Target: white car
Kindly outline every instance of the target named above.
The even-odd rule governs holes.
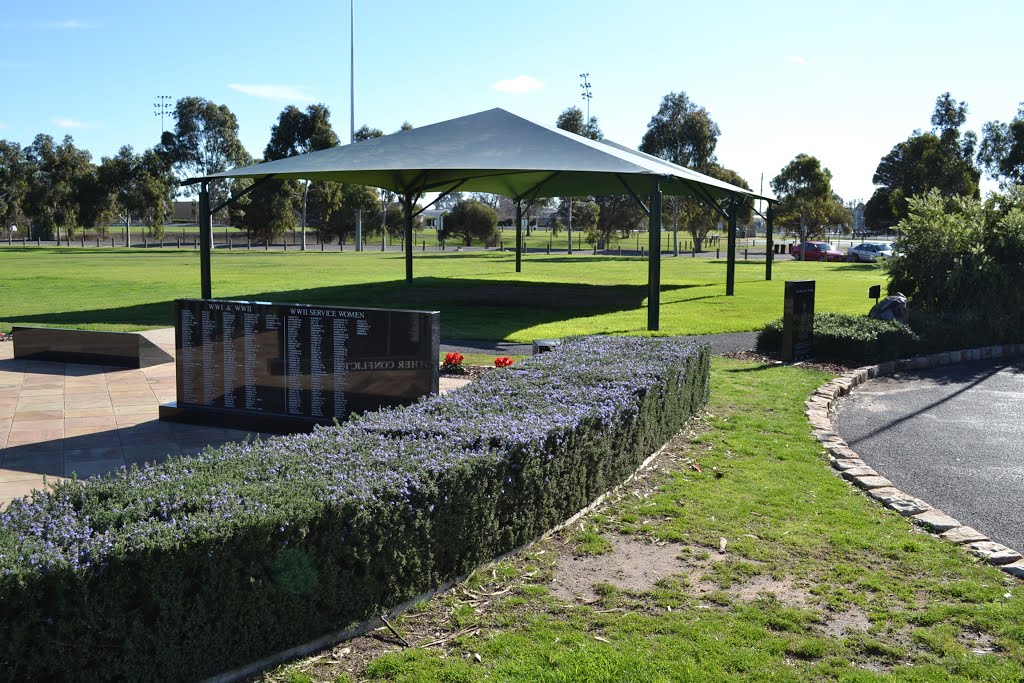
[[[891,244],[881,243],[864,243],[849,248],[847,254],[847,260],[855,262],[875,262],[880,259],[888,259],[893,257],[893,250]]]

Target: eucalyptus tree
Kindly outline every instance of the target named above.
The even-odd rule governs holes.
[[[950,199],[957,197],[979,197],[980,171],[974,160],[978,137],[971,131],[961,132],[968,113],[968,103],[956,101],[948,92],[937,97],[931,120],[933,130],[926,132],[917,129],[904,141],[897,144],[880,161],[872,179],[877,188],[865,207],[865,222],[875,227],[889,227],[908,215],[910,198],[934,189],[941,195]]]
[[[978,161],[990,176],[998,181],[1005,190],[1014,185],[1024,185],[1024,102],[1022,102],[1015,117],[1007,123],[992,121],[985,124],[982,130],[983,136],[978,155]]]
[[[219,105],[203,98],[194,96],[178,99],[174,110],[175,126],[173,132],[164,132],[160,146],[167,156],[178,179],[203,176],[250,164],[252,159],[238,138],[239,128],[237,118],[226,105]],[[226,200],[230,183],[214,181],[211,185],[211,203],[216,204]],[[185,195],[195,196],[199,191],[199,185],[190,185],[183,188]]]
[[[748,189],[749,185],[735,172],[719,164],[715,152],[721,131],[705,108],[692,101],[685,92],[671,92],[664,96],[642,139],[640,150],[676,164]],[[712,205],[695,199],[671,196],[662,204],[667,223],[669,218],[676,229],[681,226],[690,234],[696,251],[701,252],[708,233],[719,223],[720,215]],[[752,215],[752,207],[745,205],[739,208],[738,223],[748,223]]]
[[[60,239],[59,231],[62,226],[69,239],[74,233],[78,223],[82,182],[92,171],[91,154],[87,151],[76,147],[71,136],[66,136],[58,146],[50,135],[39,134],[25,150],[27,180],[28,184],[23,207],[31,219],[33,237],[50,239],[55,235]]]
[[[283,110],[271,131],[270,139],[264,151],[264,160],[270,161],[330,148],[338,145],[338,137],[331,126],[329,109],[324,104],[313,104],[303,111],[291,104]],[[298,211],[303,232],[303,248],[305,244],[305,236],[311,181],[291,181],[269,180],[253,192],[251,201],[246,209],[247,226],[251,232],[267,239],[283,232],[294,224],[294,216]],[[328,209],[323,204],[333,193],[321,192],[319,205],[321,212]]]
[[[840,198],[834,193],[831,185],[832,174],[816,157],[801,153],[785,166],[776,177],[771,180],[771,186],[780,202],[776,211],[776,223],[798,237],[799,242],[804,243],[811,238],[824,235],[828,227],[844,221],[847,213]]]
[[[29,187],[28,164],[25,153],[20,144],[14,141],[0,140],[0,220],[2,224],[0,229],[9,230],[13,226],[21,230],[27,228],[23,206]]]

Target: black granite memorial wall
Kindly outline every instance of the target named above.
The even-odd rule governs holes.
[[[423,395],[438,392],[438,358],[440,338],[440,313],[433,312],[218,300],[184,299],[176,301],[177,403],[161,407],[161,419],[206,423],[263,431],[287,432],[308,429],[314,424],[331,424],[350,415],[387,406],[410,404]]]

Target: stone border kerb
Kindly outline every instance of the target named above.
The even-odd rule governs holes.
[[[887,479],[865,463],[835,430],[831,418],[834,402],[868,380],[897,372],[927,369],[965,362],[1024,355],[1024,344],[1007,344],[921,356],[862,367],[845,374],[819,387],[806,402],[805,413],[812,427],[812,434],[823,446],[836,473],[886,507],[892,509],[945,540],[961,546],[967,551],[1019,579],[1024,579],[1024,554],[993,541],[979,531],[967,526],[926,502],[898,489]]]

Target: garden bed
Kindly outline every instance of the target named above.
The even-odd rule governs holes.
[[[709,354],[707,347],[666,339],[594,338],[571,340],[556,351],[490,373],[465,388],[409,406],[367,414],[344,425],[307,434],[209,449],[201,455],[91,481],[59,483],[30,503],[15,501],[0,517],[0,672],[2,678],[195,679],[235,667],[369,618],[470,571],[475,566],[529,542],[629,476],[643,460],[675,433],[708,398]]]

